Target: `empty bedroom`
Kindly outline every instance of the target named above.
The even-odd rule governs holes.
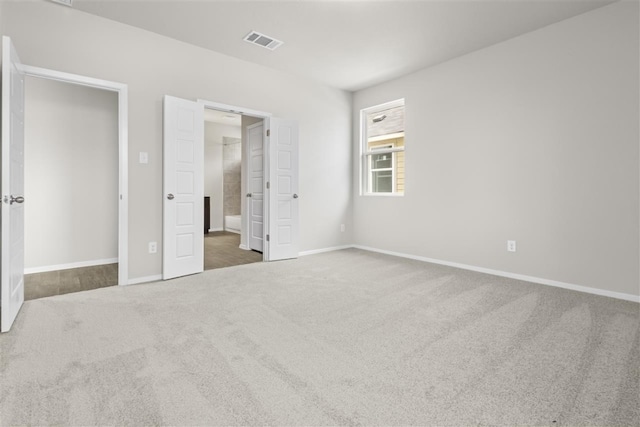
[[[199,1],[31,0],[0,2],[2,58],[0,425],[180,425],[635,426],[640,425],[640,6],[638,0]],[[107,268],[95,262],[114,266],[109,277],[91,274],[91,285],[46,294],[48,268]],[[104,102],[109,124],[101,127],[81,118]],[[38,102],[36,80],[63,89]],[[38,273],[38,299],[27,286]],[[81,167],[85,175],[73,178],[68,165]],[[54,168],[68,181],[52,179]],[[108,182],[101,191],[91,179]],[[48,260],[33,260],[47,249]],[[50,129],[64,130],[54,139]]]

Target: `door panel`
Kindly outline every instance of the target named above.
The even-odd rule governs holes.
[[[204,113],[202,104],[165,95],[164,104],[163,188],[163,279],[167,279],[202,272],[204,261],[204,236],[203,232],[204,212]]]
[[[299,201],[298,194],[298,121],[272,118],[269,125],[270,131],[269,149],[272,162],[269,169],[271,186],[269,200],[269,261],[284,259],[296,258],[298,254],[298,235],[299,231],[298,205]]]
[[[1,238],[2,242],[0,274],[1,278],[1,310],[0,329],[3,333],[10,329],[24,301],[24,207],[22,202],[24,194],[24,73],[16,51],[8,37],[3,37],[2,68],[2,159],[1,163],[2,187],[2,205]]]
[[[250,179],[249,215],[250,215],[249,226],[249,248],[255,250],[262,252],[264,244],[264,228],[263,224],[264,220],[263,202],[264,194],[264,160],[263,137],[264,126],[263,123],[257,123],[247,127],[247,136],[248,140],[250,161],[248,162],[250,169],[248,172]]]

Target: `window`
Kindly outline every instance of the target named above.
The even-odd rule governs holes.
[[[404,99],[361,110],[362,132],[362,157],[363,187],[361,191],[365,194],[400,195],[404,194],[405,178],[404,162],[405,158],[404,147],[404,118],[405,114]]]

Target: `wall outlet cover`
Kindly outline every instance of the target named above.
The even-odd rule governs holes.
[[[139,155],[139,163],[142,164],[148,164],[148,153],[146,152],[140,152]]]

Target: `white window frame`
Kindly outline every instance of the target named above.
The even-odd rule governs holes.
[[[396,192],[396,168],[395,164],[396,158],[396,152],[405,152],[405,147],[390,147],[384,148],[376,147],[369,150],[368,147],[367,122],[367,115],[399,106],[405,106],[404,98],[360,110],[360,134],[361,138],[360,149],[360,163],[361,175],[360,195],[369,196],[404,196],[404,192]],[[376,154],[384,154],[387,153],[392,154],[392,192],[372,192],[372,172],[374,171],[371,166],[372,156]],[[384,139],[394,138],[394,134],[384,135]],[[405,167],[405,188],[406,186],[406,165]],[[405,136],[399,133],[396,137]]]
[[[368,179],[367,194],[387,194],[389,193],[377,192],[372,192],[373,183],[372,179],[374,172],[378,172],[391,171],[392,177],[392,189],[396,178],[396,168],[394,167],[396,158],[395,152],[388,152],[389,148],[377,148],[372,149],[367,156],[369,158],[368,171],[367,175]],[[379,154],[386,154],[391,153],[391,167],[387,168],[374,168],[372,162],[373,164],[373,156]]]

